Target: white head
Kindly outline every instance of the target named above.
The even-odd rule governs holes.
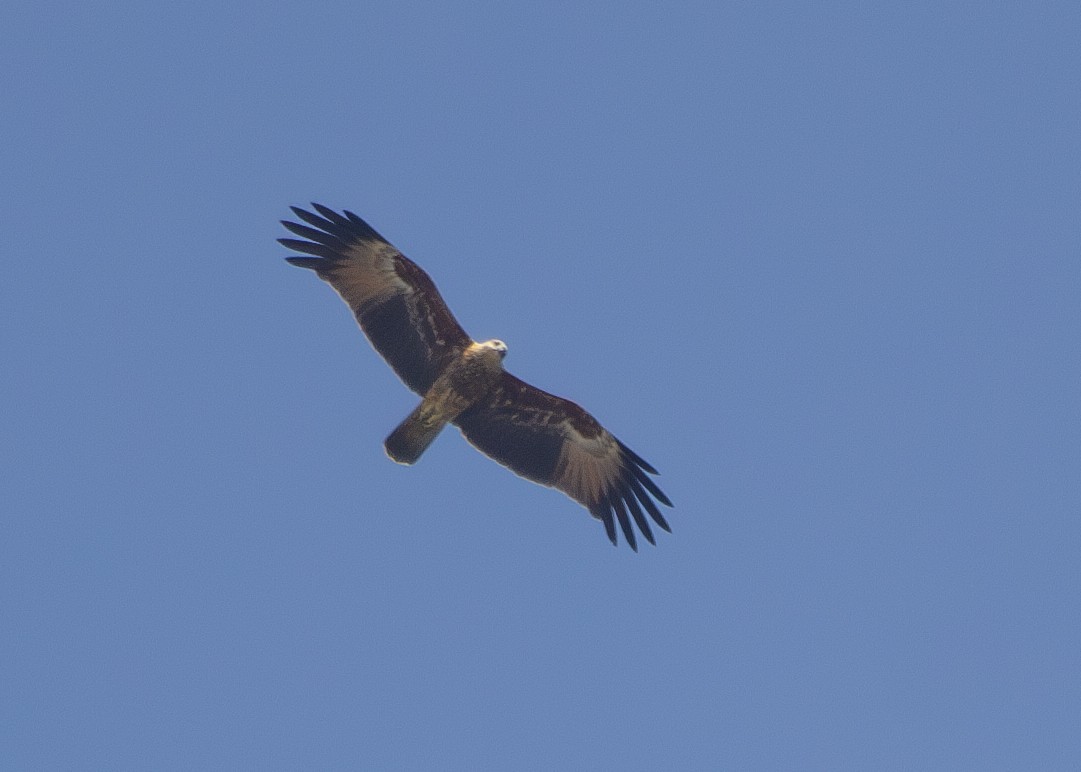
[[[508,350],[506,344],[502,341],[497,339],[493,339],[477,344],[476,343],[477,348],[487,351],[492,351],[497,353],[501,361],[506,355]]]

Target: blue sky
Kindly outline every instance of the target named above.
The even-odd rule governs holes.
[[[13,4],[0,9],[5,280],[0,283],[3,531],[0,537],[0,744],[12,768],[211,769],[751,769],[1076,768],[1081,761],[1081,389],[1081,8],[1075,3],[581,3]],[[329,288],[283,261],[278,220],[311,200],[358,212],[429,272],[470,334],[507,340],[512,373],[583,405],[662,472],[674,532],[632,554],[568,498],[512,476],[448,430],[412,469],[387,461],[380,443],[416,401],[371,350]]]

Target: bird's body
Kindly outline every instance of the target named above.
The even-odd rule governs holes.
[[[502,369],[507,346],[499,340],[476,343],[460,327],[428,275],[353,213],[340,214],[320,205],[312,205],[318,214],[293,207],[294,213],[307,225],[283,220],[284,227],[305,239],[278,239],[285,246],[311,257],[287,257],[289,263],[316,271],[347,302],[373,346],[411,389],[422,397],[420,404],[385,440],[385,451],[395,462],[414,464],[448,422],[458,426],[468,441],[491,458],[529,480],[559,489],[585,506],[603,524],[612,543],[616,544],[616,520],[632,548],[637,549],[632,519],[649,542],[655,542],[646,514],[664,530],[671,530],[655,503],[672,504],[649,476],[657,472],[599,424],[591,415],[574,403],[531,386]]]
[[[498,382],[503,371],[502,361],[507,349],[503,342],[494,340],[483,343],[471,343],[459,356],[450,358],[442,372],[424,395],[420,404],[388,437],[384,444],[388,456],[399,464],[414,464],[447,423],[456,420],[461,413],[481,400]]]

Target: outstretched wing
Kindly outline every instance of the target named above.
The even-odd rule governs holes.
[[[286,258],[291,264],[310,269],[331,285],[348,305],[374,348],[413,391],[423,395],[437,378],[446,362],[467,347],[471,340],[449,310],[429,276],[388,242],[358,216],[348,211],[341,214],[313,202],[314,213],[295,207],[290,208],[304,224],[282,220],[284,227],[303,239],[283,238],[277,240],[290,249],[311,256]]]
[[[632,518],[648,542],[655,544],[651,528],[643,510],[664,530],[671,531],[656,502],[672,507],[670,501],[649,476],[657,471],[607,431],[588,413],[575,403],[547,393],[505,372],[501,380],[484,401],[466,410],[455,421],[468,441],[489,457],[529,480],[558,489],[585,506],[595,518],[601,520],[612,543],[617,544],[615,525],[617,519],[628,544],[637,551],[636,536],[631,524]]]

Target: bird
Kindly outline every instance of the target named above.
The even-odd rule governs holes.
[[[637,538],[631,520],[649,543],[656,544],[649,520],[667,532],[672,530],[657,505],[674,506],[650,476],[659,473],[575,402],[546,392],[512,375],[502,366],[508,350],[503,340],[474,341],[456,320],[429,275],[355,214],[312,203],[311,210],[289,207],[299,221],[279,221],[295,238],[278,238],[279,243],[297,254],[285,258],[289,264],[313,271],[342,297],[371,344],[409,389],[421,396],[420,404],[385,438],[384,451],[395,463],[413,465],[448,423],[457,426],[468,442],[489,457],[527,480],[562,491],[603,524],[608,539],[617,546],[617,522],[628,545],[637,553]]]

